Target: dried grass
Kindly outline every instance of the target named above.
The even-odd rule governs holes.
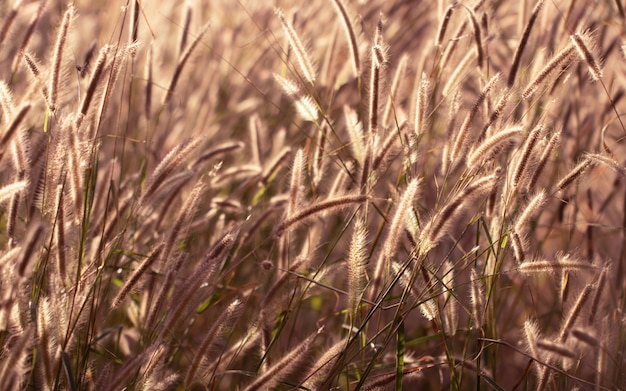
[[[0,249],[0,389],[366,389],[619,389],[626,366],[619,358],[626,345],[624,325],[615,309],[624,307],[625,150],[619,113],[624,112],[620,17],[612,3],[563,2],[556,13],[552,1],[444,3],[313,1],[276,12],[264,2],[211,2],[210,18],[200,1],[149,3],[129,0],[126,6],[52,0],[0,4]]]

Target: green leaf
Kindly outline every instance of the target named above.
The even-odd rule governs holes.
[[[196,311],[197,314],[201,314],[205,311],[215,302],[216,302],[219,296],[218,294],[214,294],[200,304]]]
[[[49,110],[46,109],[45,112],[44,124],[43,129],[44,127],[44,133],[46,133],[48,129],[49,117]]]
[[[402,391],[402,383],[404,367],[405,341],[404,323],[401,319],[398,326],[397,335],[397,339],[396,354],[397,358],[396,363],[396,391]]]

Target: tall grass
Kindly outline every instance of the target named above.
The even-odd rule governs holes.
[[[624,14],[620,1],[588,4],[571,0],[438,2],[321,0],[305,2],[211,1],[113,2],[15,1],[0,4],[0,389],[100,390],[301,389],[607,390],[625,388],[626,312],[626,151],[624,147]]]

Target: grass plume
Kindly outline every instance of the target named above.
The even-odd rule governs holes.
[[[519,68],[522,54],[527,43],[536,20],[544,4],[544,0],[538,0],[534,7],[527,23],[523,30],[521,38],[514,55],[507,82],[507,85],[510,87],[514,85],[516,76]]]
[[[70,26],[74,13],[74,9],[73,5],[70,5],[64,14],[55,45],[52,63],[53,65],[48,89],[49,93],[49,108],[51,112],[55,112],[58,96],[59,83],[62,60],[63,53],[68,36]]]
[[[304,45],[293,27],[286,19],[282,11],[276,8],[275,12],[288,39],[290,45],[296,57],[300,72],[306,81],[312,84],[316,81],[316,71],[308,55]]]

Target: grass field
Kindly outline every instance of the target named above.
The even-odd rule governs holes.
[[[0,3],[0,342],[0,390],[331,390],[533,390],[614,390],[626,388],[626,152],[625,146],[626,19],[622,1],[526,0],[411,1],[355,0],[272,1],[124,1],[8,0]]]

